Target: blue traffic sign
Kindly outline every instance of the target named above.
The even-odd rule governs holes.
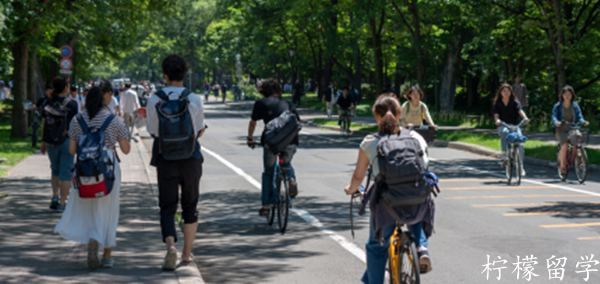
[[[73,53],[72,48],[70,46],[66,45],[60,48],[61,56],[64,57],[70,57]]]

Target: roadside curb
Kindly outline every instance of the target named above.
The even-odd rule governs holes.
[[[460,150],[469,152],[485,156],[493,157],[499,159],[501,156],[501,152],[489,149],[482,146],[461,142],[440,140],[436,140],[431,144],[435,147],[448,148]],[[556,168],[556,161],[552,161],[525,156],[525,164],[549,168]],[[309,126],[317,127],[318,128],[339,131],[339,127],[319,124],[309,120],[301,120],[301,122]],[[365,136],[372,133],[367,131],[353,130],[350,135],[361,136]],[[594,172],[600,172],[600,165],[590,164],[588,167],[589,171]]]
[[[150,137],[148,133],[143,129],[134,128],[139,135],[138,149],[138,153],[141,157],[144,164],[145,171],[148,181],[156,205],[157,217],[159,212],[158,193],[158,189],[156,176],[156,172],[150,168],[150,163],[151,159],[148,153],[149,152],[146,146],[142,141],[143,137]],[[206,284],[195,261],[191,263],[183,265],[179,264],[175,273],[180,284]],[[177,231],[178,239],[184,240],[181,231]],[[178,251],[181,251],[182,241],[176,244]]]

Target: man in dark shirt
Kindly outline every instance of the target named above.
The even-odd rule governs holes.
[[[254,149],[255,144],[253,136],[256,126],[258,120],[262,120],[266,124],[273,119],[279,116],[286,110],[290,110],[299,118],[297,113],[292,104],[281,97],[283,91],[276,79],[266,79],[261,82],[259,86],[259,92],[265,97],[255,102],[252,113],[248,129],[247,145]],[[295,174],[291,161],[298,145],[298,136],[296,136],[290,144],[280,153],[274,153],[267,147],[263,147],[264,154],[263,161],[264,171],[262,177],[262,197],[261,195],[262,206],[259,210],[259,216],[267,216],[269,213],[269,207],[273,202],[273,193],[272,182],[276,160],[279,154],[282,159],[281,168],[289,168],[289,173],[290,196],[293,198],[297,196],[298,192]],[[264,129],[260,143],[264,146]]]
[[[342,90],[342,96],[341,96],[337,99],[337,103],[339,118],[338,125],[341,125],[341,121],[343,116],[346,116],[348,120],[348,125],[350,125],[351,121],[351,111],[354,107],[354,103],[352,99],[349,95],[349,91],[348,87],[344,87]]]
[[[301,96],[303,95],[304,91],[304,89],[302,85],[299,80],[297,80],[292,92],[293,92],[293,97],[292,97],[294,105],[297,107],[300,106],[301,100]]]

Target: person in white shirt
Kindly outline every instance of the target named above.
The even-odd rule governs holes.
[[[120,113],[123,118],[126,125],[129,131],[129,140],[131,140],[133,131],[134,120],[137,115],[137,111],[140,107],[138,97],[135,91],[131,90],[131,83],[127,82],[125,84],[125,89],[121,96],[119,107],[120,109]]]
[[[82,96],[78,94],[77,87],[73,86],[71,86],[70,90],[72,99],[76,101],[78,106],[78,113],[82,111],[85,107],[85,100]]]
[[[108,107],[112,114],[113,114],[117,115],[119,112],[119,103],[113,94],[111,101],[111,102],[108,106]]]
[[[159,119],[156,106],[162,99],[157,95],[153,95],[148,99],[147,108],[147,130],[154,138],[151,165],[155,166],[157,170],[160,214],[160,222],[163,241],[166,245],[167,252],[162,266],[163,270],[175,270],[177,265],[177,250],[175,246],[177,239],[175,220],[174,216],[178,207],[179,192],[181,191],[181,205],[182,211],[184,244],[181,259],[184,264],[193,262],[192,248],[197,231],[198,219],[197,205],[199,197],[199,189],[202,170],[203,159],[198,141],[196,141],[196,147],[190,158],[178,160],[166,160],[159,151]],[[162,68],[168,86],[161,89],[169,100],[178,100],[185,89],[183,85],[183,80],[189,68],[185,59],[177,55],[170,55],[162,61]],[[194,132],[197,138],[201,137],[206,127],[202,100],[200,96],[192,93],[188,96],[189,102],[188,108]]]

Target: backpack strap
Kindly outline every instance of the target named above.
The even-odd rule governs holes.
[[[160,98],[160,99],[164,101],[168,101],[169,99],[165,92],[163,90],[160,90],[154,94]]]
[[[89,129],[83,118],[81,113],[76,116],[79,123],[83,131],[83,133],[88,133],[89,131]]]
[[[180,99],[184,99],[188,97],[192,94],[192,92],[186,88],[186,89],[183,90],[180,96]]]
[[[421,119],[424,120],[425,120],[426,116],[425,114],[425,110],[424,103],[422,102],[420,102],[421,115]]]
[[[101,127],[99,131],[102,132],[106,131],[105,130],[113,119],[115,118],[115,115],[113,114],[111,114],[105,121]]]

